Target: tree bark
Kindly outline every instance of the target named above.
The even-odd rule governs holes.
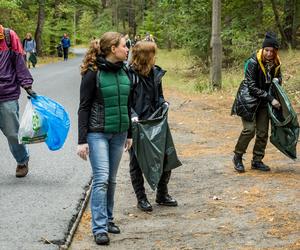
[[[37,25],[36,29],[35,34],[36,47],[38,55],[42,55],[42,36],[45,19],[45,0],[39,0],[38,3],[39,3],[38,16]]]
[[[213,0],[212,17],[212,35],[211,39],[212,55],[211,76],[211,83],[213,88],[221,89],[222,85],[222,78],[221,74],[222,62],[222,44],[220,32],[221,32],[221,0]]]
[[[274,11],[275,20],[281,35],[282,39],[282,46],[284,47],[288,47],[291,45],[288,42],[288,40],[285,33],[280,21],[279,14],[274,0],[270,0],[272,5],[273,13]]]
[[[105,0],[101,0],[101,4],[103,9],[105,9],[107,6],[107,1]]]
[[[300,0],[294,0],[293,10],[294,8],[293,19],[292,35],[293,39],[292,42],[292,46],[293,48],[297,48],[297,45],[300,44],[300,36],[297,37],[297,33],[298,34],[300,35]]]

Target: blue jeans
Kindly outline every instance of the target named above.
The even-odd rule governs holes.
[[[28,150],[25,145],[21,144],[20,145],[18,141],[19,119],[19,105],[17,100],[12,100],[14,101],[10,101],[0,102],[0,128],[3,133],[6,137],[7,138],[10,150],[16,161],[18,165],[22,165],[27,163],[29,160],[29,154]]]
[[[94,235],[108,231],[107,226],[108,222],[113,221],[114,196],[116,184],[116,177],[119,165],[124,149],[127,132],[122,133],[88,133],[87,139],[89,147],[89,156],[93,173],[93,179],[91,199],[92,225],[92,230]]]

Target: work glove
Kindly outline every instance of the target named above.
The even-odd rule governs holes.
[[[165,101],[162,105],[166,107],[169,107],[169,103]]]
[[[138,122],[139,120],[137,116],[135,116],[131,118],[131,121],[134,122]]]
[[[272,106],[278,109],[281,107],[280,103],[275,99],[273,99],[272,103],[271,101]]]
[[[37,96],[36,92],[33,91],[31,87],[27,87],[26,89],[25,87],[25,90],[30,97],[34,98],[38,97]]]

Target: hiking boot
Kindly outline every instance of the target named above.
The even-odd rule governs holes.
[[[16,177],[21,178],[21,177],[25,177],[27,175],[28,171],[28,163],[27,163],[23,165],[17,165],[16,172]]]
[[[107,233],[100,233],[95,235],[94,234],[94,239],[97,245],[109,245],[110,240]]]
[[[242,157],[243,156],[239,154],[235,154],[232,161],[233,161],[234,165],[234,169],[238,172],[240,173],[244,173],[245,172],[245,168],[243,164]]]
[[[270,171],[270,167],[266,165],[261,161],[252,161],[251,164],[251,168],[256,170],[265,171]]]
[[[156,197],[156,203],[160,204],[158,205],[171,206],[178,206],[178,205],[177,201],[168,194],[162,196],[158,195]]]
[[[112,222],[108,222],[108,232],[114,234],[119,234],[120,232],[120,231],[119,227]]]
[[[153,211],[152,205],[151,205],[147,199],[148,198],[146,198],[138,200],[137,206],[140,210],[145,212],[149,212]]]

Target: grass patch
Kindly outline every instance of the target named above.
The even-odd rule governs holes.
[[[64,60],[63,57],[51,56],[41,56],[43,57],[38,57],[37,67],[41,65],[49,64],[52,63],[56,63]],[[75,57],[76,56],[72,53],[69,53],[68,58],[71,59]]]

